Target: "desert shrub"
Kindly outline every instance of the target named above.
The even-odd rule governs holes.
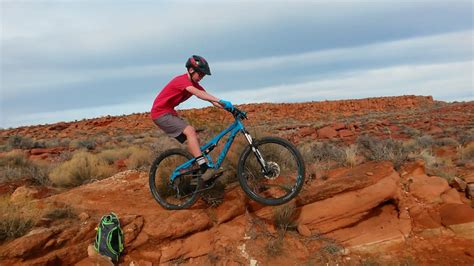
[[[460,146],[460,147],[458,150],[458,156],[461,162],[465,163],[466,162],[474,160],[474,142],[472,142],[467,145],[463,147],[464,146]]]
[[[74,154],[71,160],[64,162],[53,169],[49,175],[50,180],[56,185],[64,187],[70,187],[77,186],[94,179],[100,179],[108,177],[114,173],[114,168],[98,156],[84,151],[81,151]]]
[[[265,246],[265,250],[267,254],[268,255],[273,257],[281,255],[283,251],[283,238],[279,237],[277,238],[273,238],[268,241]]]
[[[95,149],[96,145],[97,145],[95,140],[91,139],[84,139],[80,140],[74,140],[69,143],[70,147],[76,149],[84,149],[91,150]]]
[[[34,140],[29,137],[27,137],[19,135],[13,135],[9,137],[7,141],[7,145],[9,148],[10,149],[30,149],[34,147]]]
[[[416,143],[420,148],[425,149],[430,147],[434,145],[435,142],[432,136],[428,135],[424,135],[420,137],[418,137],[415,139]]]
[[[131,154],[126,163],[128,169],[139,169],[150,166],[152,158],[152,154],[151,151],[145,148],[141,148],[136,146],[132,147],[131,148]]]
[[[406,126],[402,126],[402,132],[403,132],[407,135],[411,137],[417,137],[421,135],[419,134],[421,134],[419,130],[411,127]]]
[[[128,148],[118,148],[116,149],[110,149],[102,151],[98,154],[99,157],[104,160],[109,164],[113,164],[115,161],[128,158],[132,153],[132,150]]]
[[[313,142],[305,145],[300,148],[304,157],[305,161],[310,162],[318,161],[316,162],[334,161],[338,162],[342,164],[345,162],[346,156],[344,149],[341,148],[328,142]]]
[[[452,159],[438,157],[434,156],[430,150],[423,150],[417,157],[425,161],[425,167],[427,175],[438,176],[444,178],[449,182],[454,178],[455,172],[452,168],[453,164],[451,160]]]
[[[54,208],[50,209],[42,216],[45,218],[56,220],[62,219],[73,218],[77,217],[77,215],[75,211],[69,206],[64,206],[66,207]]]
[[[409,154],[414,151],[411,150],[411,146],[405,146],[403,142],[397,140],[391,139],[387,139],[379,140],[371,137],[367,135],[364,135],[359,137],[356,141],[365,157],[369,160],[378,161],[391,161],[397,169],[402,165],[402,163],[409,159]]]
[[[49,183],[48,175],[50,168],[46,163],[34,162],[28,159],[24,153],[20,151],[11,151],[5,155],[0,158],[0,182],[11,181],[20,179],[24,178],[29,179],[43,185],[48,185]]]
[[[28,202],[15,203],[11,202],[8,196],[2,196],[0,199],[0,242],[10,239],[14,239],[22,236],[29,232],[38,219],[38,210],[37,206],[35,206]]]
[[[43,143],[46,148],[61,147],[69,147],[70,145],[71,140],[68,138],[53,138],[55,139],[42,140]]]
[[[353,167],[354,166],[357,164],[357,160],[358,152],[357,145],[351,145],[348,147],[344,148],[344,165],[347,166]]]
[[[442,138],[435,140],[435,144],[438,146],[458,146],[459,144],[456,139],[450,138]]]
[[[273,219],[275,227],[281,230],[285,231],[290,228],[295,228],[296,226],[294,221],[296,208],[294,204],[285,204],[285,205],[274,208]]]
[[[474,129],[472,129],[468,131],[461,134],[459,138],[459,143],[463,145],[467,144],[471,142],[474,142]]]

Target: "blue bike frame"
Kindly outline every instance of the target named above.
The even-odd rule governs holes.
[[[250,145],[252,145],[252,138],[245,129],[243,124],[240,119],[236,118],[234,123],[231,124],[228,128],[224,130],[206,144],[199,148],[208,161],[209,168],[219,169],[225,157],[233,142],[235,137],[239,131],[242,131],[245,135]],[[220,140],[230,132],[230,134],[225,145],[218,158],[215,164],[209,154],[214,148],[215,148]],[[187,169],[191,167],[195,163],[196,159],[194,158],[179,166],[174,170],[170,178],[172,182],[180,175],[180,170]]]

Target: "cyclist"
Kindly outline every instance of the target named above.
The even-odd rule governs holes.
[[[208,101],[215,106],[226,110],[232,112],[234,108],[231,102],[220,99],[208,93],[199,83],[205,75],[211,75],[209,64],[203,57],[196,55],[192,55],[185,64],[187,72],[172,79],[161,91],[155,99],[151,111],[151,117],[155,124],[164,131],[167,135],[176,139],[183,144],[187,139],[187,147],[190,153],[195,157],[200,169],[202,175],[201,178],[205,181],[209,180],[214,176],[214,171],[206,171],[209,167],[204,157],[201,152],[198,138],[194,127],[188,124],[185,120],[178,116],[178,113],[173,109],[178,105],[188,99],[193,95],[203,100]]]

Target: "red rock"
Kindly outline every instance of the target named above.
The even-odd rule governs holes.
[[[30,232],[25,236],[16,239],[8,244],[2,251],[1,255],[8,258],[21,257],[25,258],[41,251],[44,246],[55,234],[57,229],[45,228],[40,228]]]
[[[442,201],[445,203],[451,203],[462,204],[461,198],[458,191],[456,189],[452,188],[442,194],[441,197]]]
[[[318,134],[317,133],[316,129],[309,127],[305,127],[300,129],[299,133],[301,137],[306,137],[314,134]]]
[[[338,133],[341,138],[353,136],[355,134],[352,131],[345,129],[338,131]]]
[[[465,223],[474,222],[474,209],[464,204],[456,204],[451,203],[443,205],[440,209],[440,215],[442,224],[447,226],[448,225],[460,224]]]
[[[298,233],[303,236],[307,237],[311,236],[311,232],[307,226],[303,224],[298,224],[297,229]]]
[[[332,127],[333,129],[338,131],[339,130],[345,129],[346,127],[347,126],[343,123],[336,123],[332,125]]]
[[[338,135],[337,131],[333,128],[328,126],[326,127],[324,127],[318,130],[317,131],[319,138],[329,138],[329,139],[337,137]]]
[[[413,177],[413,181],[409,187],[411,194],[420,199],[428,203],[434,203],[442,201],[440,197],[442,193],[446,191],[450,188],[446,180],[440,177],[434,176],[420,175],[420,176]]]

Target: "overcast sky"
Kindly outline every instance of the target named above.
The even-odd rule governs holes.
[[[16,1],[0,0],[1,76],[0,127],[4,128],[138,112],[148,112],[156,95],[169,80],[185,71],[184,63],[191,54],[203,55],[210,64],[213,75],[205,77],[201,83],[211,94],[237,104],[263,102],[299,102],[413,94],[418,95],[432,95],[436,100],[453,101],[474,101],[473,71],[474,62],[473,47],[473,1],[452,0],[448,1],[382,0],[360,1],[194,1],[140,1],[96,0]],[[208,106],[209,103],[194,99],[180,105],[179,109]]]

